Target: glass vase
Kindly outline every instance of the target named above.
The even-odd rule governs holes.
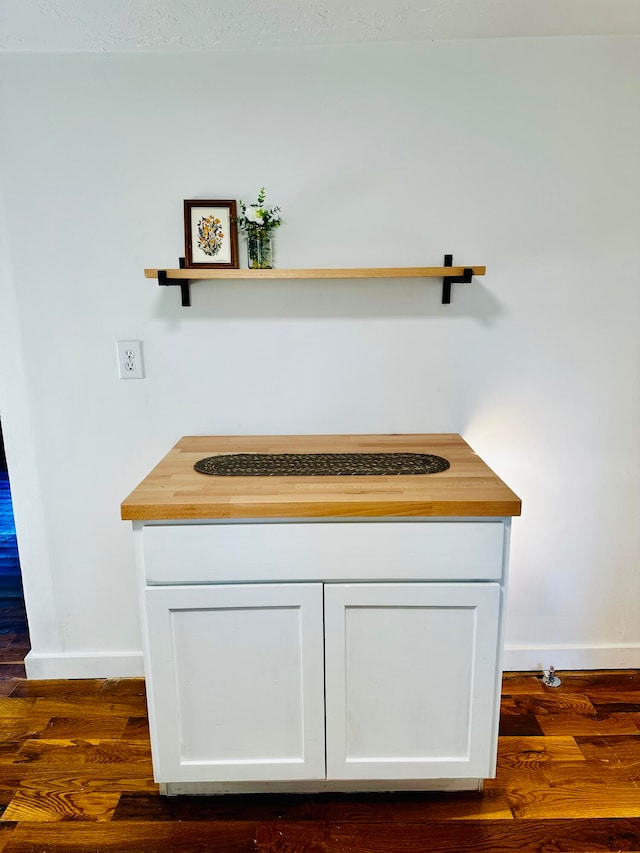
[[[248,267],[251,269],[272,269],[272,245],[271,236],[269,230],[260,228],[247,231]]]

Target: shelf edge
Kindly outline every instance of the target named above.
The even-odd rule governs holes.
[[[409,267],[387,268],[346,268],[324,269],[275,269],[261,270],[239,269],[164,269],[168,279],[179,280],[221,280],[242,279],[249,280],[280,279],[356,279],[379,278],[441,278],[447,276],[460,276],[464,274],[465,269],[471,269],[474,276],[482,276],[486,274],[486,266],[481,265],[467,266],[457,265],[449,267]],[[158,269],[149,268],[144,270],[145,278],[154,279],[158,277]]]

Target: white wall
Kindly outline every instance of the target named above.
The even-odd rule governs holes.
[[[639,478],[640,151],[640,39],[618,38],[471,41],[211,55],[5,55],[0,58],[0,165],[10,259],[2,267],[2,305],[12,337],[2,350],[0,400],[12,477],[33,646],[31,675],[119,675],[142,671],[129,525],[119,521],[119,502],[182,434],[459,431],[523,498],[524,515],[514,522],[506,667],[640,666]],[[262,183],[287,220],[276,235],[278,266],[440,265],[445,251],[462,263],[487,264],[487,277],[454,289],[452,305],[441,306],[438,284],[412,281],[196,284],[191,309],[180,308],[178,292],[142,278],[144,266],[175,266],[183,251],[182,199],[200,197],[251,199]],[[144,340],[147,379],[128,383],[117,379],[114,340],[135,337]],[[41,548],[30,549],[29,530]]]

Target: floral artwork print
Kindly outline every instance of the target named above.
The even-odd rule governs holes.
[[[203,268],[213,269],[226,267],[232,269],[238,269],[237,238],[237,229],[236,225],[237,209],[235,200],[221,200],[187,199],[183,203],[185,247],[184,268]]]
[[[211,216],[202,217],[197,224],[198,238],[198,246],[206,255],[215,256],[220,250],[223,243],[224,236],[220,219],[210,215]]]

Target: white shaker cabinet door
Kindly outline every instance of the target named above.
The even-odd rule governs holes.
[[[162,781],[239,781],[313,779],[325,778],[324,744],[322,584],[255,584],[243,585],[153,587],[146,590],[150,667],[148,682],[150,709],[155,720],[154,761],[155,776]]]
[[[437,584],[404,583],[374,584],[328,584],[325,588],[325,626],[327,777],[334,779],[466,778],[491,776],[495,739],[494,720],[500,589],[495,583]]]

